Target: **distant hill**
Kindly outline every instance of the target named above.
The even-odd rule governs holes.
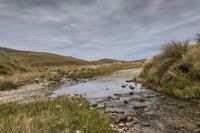
[[[124,63],[128,61],[125,61],[113,59],[103,58],[105,59],[96,60],[98,61],[94,61],[92,62],[100,64],[111,63]]]
[[[54,54],[42,52],[26,51],[24,51],[16,50],[8,48],[0,47],[0,51],[6,54],[10,58],[19,61],[21,65],[22,64],[28,66],[34,67],[47,66],[54,66],[71,65],[79,65],[90,64],[90,62],[83,60],[71,57],[70,57]],[[2,56],[1,54],[0,56]]]

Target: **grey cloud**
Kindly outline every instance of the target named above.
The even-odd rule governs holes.
[[[0,0],[0,46],[8,47],[26,50],[31,50],[53,52],[60,54],[68,55],[90,60],[107,57],[112,58],[124,59],[129,60],[143,58],[148,58],[158,53],[160,49],[167,41],[174,40],[182,40],[193,39],[196,33],[200,31],[200,19],[199,15],[200,9],[200,0]]]

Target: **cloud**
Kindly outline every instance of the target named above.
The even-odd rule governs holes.
[[[160,49],[167,41],[174,40],[192,40],[196,33],[200,31],[200,19],[199,15],[200,9],[200,0],[122,0],[42,0],[0,0],[0,46],[26,50],[44,51],[67,55],[90,60],[102,58],[115,58],[129,60],[143,58],[148,58],[158,53]]]

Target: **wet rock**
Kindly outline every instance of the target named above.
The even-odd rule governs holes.
[[[143,98],[138,99],[139,102],[142,102],[147,101]]]
[[[135,94],[131,91],[130,93],[129,91],[129,95],[133,95]]]
[[[106,98],[109,100],[120,100],[120,97],[118,96],[110,96]]]
[[[104,104],[98,104],[97,107],[98,109],[102,109],[106,107],[106,103],[102,103]]]
[[[127,116],[126,121],[129,122],[133,120],[133,117],[131,116]]]
[[[149,111],[147,112],[144,113],[150,116],[153,116],[155,113],[152,111]]]
[[[108,107],[110,108],[106,108],[105,111],[107,113],[124,113],[125,111],[123,109],[119,108],[114,108]]]
[[[147,106],[142,103],[136,103],[133,108],[136,109],[142,109],[147,108],[145,107]]]
[[[113,117],[111,117],[115,124],[119,124],[121,122],[126,122],[126,118],[127,120],[126,116],[117,114],[113,115],[111,116]]]
[[[142,123],[142,126],[147,127],[151,125],[148,123]]]
[[[132,127],[134,125],[134,121],[129,121],[131,122],[126,122],[125,125],[127,127]]]
[[[133,82],[133,80],[126,80],[127,83]]]
[[[126,100],[123,101],[125,102],[123,103],[128,104],[128,101]]]
[[[120,127],[124,127],[125,126],[124,123],[122,123],[122,122],[117,125]]]
[[[174,126],[178,129],[180,129],[184,128],[184,125],[183,125],[179,123],[178,123]]]
[[[90,105],[90,107],[97,107],[99,105],[95,102],[91,102]]]
[[[164,100],[165,99],[167,98],[164,96],[160,96],[160,98]]]
[[[126,88],[128,86],[124,84],[123,83],[121,87],[124,88]]]
[[[133,90],[134,89],[136,88],[133,86],[129,86],[129,88]]]
[[[121,120],[121,117],[118,115],[116,115],[112,117],[112,121],[113,120],[115,124],[119,124]]]

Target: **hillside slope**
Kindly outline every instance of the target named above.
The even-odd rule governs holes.
[[[19,63],[20,62],[16,60],[11,58],[5,53],[1,51],[0,52],[0,75],[6,75],[10,74],[15,71],[26,71],[26,69]]]
[[[18,61],[22,64],[28,66],[34,67],[47,66],[54,66],[71,65],[80,65],[89,64],[90,62],[79,59],[78,59],[71,57],[63,56],[55,54],[48,53],[42,52],[23,51],[22,51],[6,48],[4,48],[0,47],[0,51],[2,51],[8,55],[9,57]]]

